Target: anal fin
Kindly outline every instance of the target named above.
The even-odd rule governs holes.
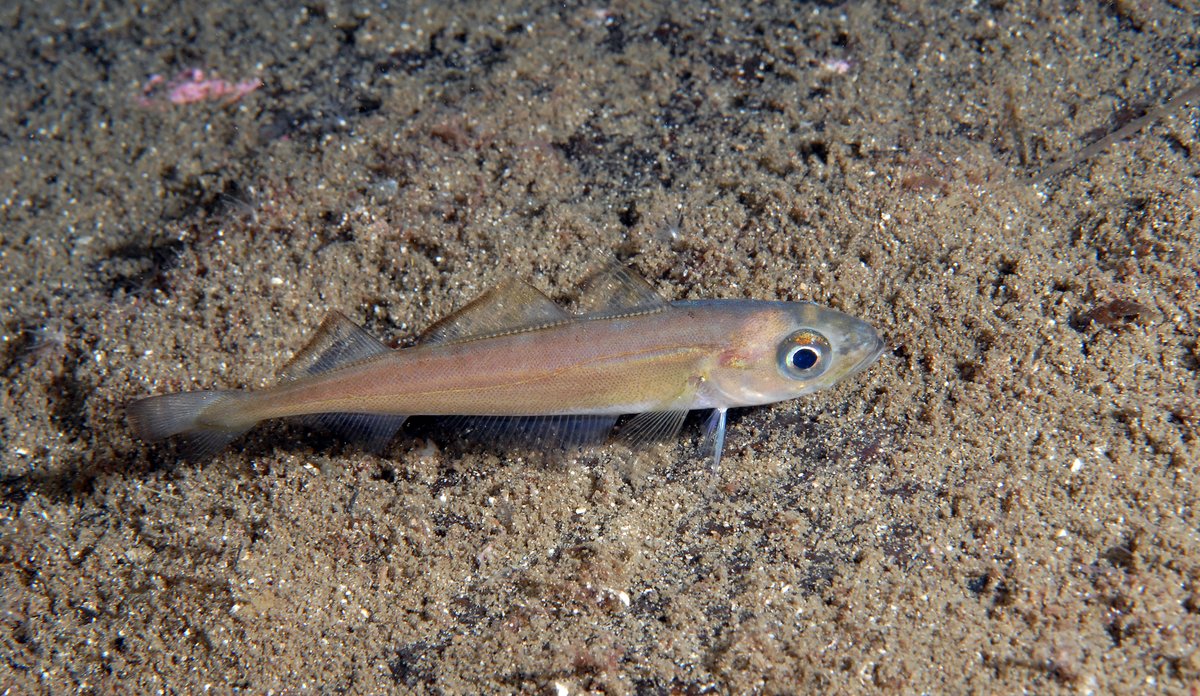
[[[293,380],[335,370],[389,352],[388,346],[339,312],[331,311],[326,316],[310,340],[280,372],[281,381]],[[345,439],[361,444],[372,452],[382,453],[408,417],[404,415],[335,412],[316,414],[299,418],[302,422],[318,425]]]
[[[404,415],[392,415],[349,413],[323,413],[299,418],[302,422],[325,428],[341,438],[357,443],[375,454],[383,454],[392,439],[408,417]]]
[[[442,419],[443,426],[459,437],[488,446],[507,447],[520,447],[550,453],[578,448],[602,443],[609,437],[618,416],[591,414],[574,415],[524,416],[458,416]]]

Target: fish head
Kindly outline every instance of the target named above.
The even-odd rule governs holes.
[[[861,372],[879,358],[885,343],[872,326],[850,315],[817,304],[794,302],[755,303],[754,310],[744,313],[744,322],[718,358],[708,376],[711,384],[728,406],[767,404],[791,399],[830,387]]]

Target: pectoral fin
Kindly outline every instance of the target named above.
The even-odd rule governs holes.
[[[638,414],[622,426],[619,435],[619,439],[633,449],[640,449],[654,443],[669,440],[678,435],[689,411],[686,407],[672,409],[650,411]]]
[[[632,419],[622,425],[617,437],[635,450],[656,442],[668,440],[678,435],[695,399],[696,391],[691,387],[686,387],[674,397],[666,400],[652,410],[635,415]]]

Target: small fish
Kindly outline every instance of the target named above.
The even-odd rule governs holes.
[[[182,434],[192,457],[208,457],[263,420],[298,416],[324,425],[343,435],[381,451],[409,416],[449,416],[472,436],[497,443],[520,442],[550,450],[600,443],[608,437],[620,416],[637,414],[620,428],[620,438],[634,446],[676,435],[690,410],[711,409],[705,430],[715,469],[721,461],[728,408],[774,403],[827,388],[863,370],[878,358],[884,343],[871,326],[846,314],[811,303],[743,300],[666,301],[632,270],[612,261],[584,283],[575,313],[569,312],[527,283],[506,281],[430,327],[416,346],[393,350],[339,313],[329,313],[312,339],[282,371],[278,385],[257,391],[209,390],[148,397],[127,405],[127,417],[134,433],[147,442]]]

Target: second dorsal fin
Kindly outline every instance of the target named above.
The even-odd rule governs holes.
[[[575,307],[580,314],[589,319],[651,313],[665,310],[671,305],[652,288],[646,280],[616,259],[612,258],[586,278],[581,285]]]
[[[515,333],[572,320],[573,316],[535,288],[517,279],[509,279],[482,294],[452,314],[431,325],[422,336],[422,344],[442,344],[510,333]]]

